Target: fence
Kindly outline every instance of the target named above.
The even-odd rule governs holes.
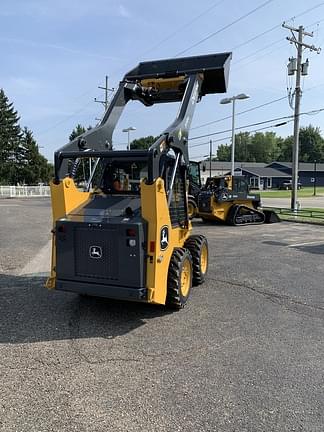
[[[285,217],[289,220],[299,219],[304,220],[312,220],[324,223],[324,208],[322,211],[320,210],[304,209],[300,209],[295,212],[291,211],[292,210],[287,208],[267,207],[263,207],[263,209],[267,209],[272,210],[279,214],[280,215]]]
[[[10,198],[17,197],[43,197],[50,196],[50,187],[48,186],[44,186],[40,185],[38,186],[0,186],[0,197],[12,197]]]

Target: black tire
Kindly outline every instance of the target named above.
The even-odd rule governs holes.
[[[197,205],[194,199],[190,198],[188,200],[188,216],[190,220],[196,217],[198,208],[197,209]]]
[[[166,305],[173,309],[182,309],[186,304],[190,294],[190,290],[192,286],[192,258],[190,252],[184,248],[175,248],[171,257],[168,273],[167,292]],[[186,279],[186,274],[183,272],[189,272]],[[184,278],[185,280],[185,287],[184,284]]]
[[[184,245],[190,252],[192,257],[193,267],[193,285],[196,286],[202,284],[205,280],[206,275],[208,271],[208,243],[206,237],[202,235],[193,235],[188,238]]]

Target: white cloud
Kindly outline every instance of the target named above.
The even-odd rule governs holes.
[[[119,12],[120,16],[124,17],[125,18],[130,18],[130,12],[121,4],[120,3],[118,10],[119,8]]]
[[[26,45],[31,47],[35,47],[46,48],[57,50],[64,51],[68,53],[79,55],[99,58],[109,60],[122,60],[121,58],[99,54],[99,53],[85,51],[51,43],[35,41],[26,39],[12,38],[4,37],[0,37],[0,41],[4,42],[11,43]]]
[[[105,0],[82,1],[78,0],[57,0],[53,2],[49,0],[25,0],[18,3],[7,1],[7,4],[1,5],[0,16],[6,17],[23,16],[46,19],[59,19],[62,21],[75,21],[80,19],[98,16],[121,17],[126,18],[130,18],[130,12],[124,5],[119,3],[118,0],[109,1]]]

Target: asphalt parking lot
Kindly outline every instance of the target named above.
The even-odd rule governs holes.
[[[0,200],[0,432],[76,431],[80,432],[123,431],[214,431],[224,432],[263,431],[324,431],[324,230],[322,226],[288,223],[238,228],[194,222],[194,230],[208,236],[210,251],[209,275],[205,284],[192,290],[190,302],[184,310],[171,313],[162,307],[89,298],[81,298],[71,293],[49,292],[43,288],[44,279],[38,269],[30,276],[22,274],[29,262],[46,247],[49,238],[50,222],[49,200]]]

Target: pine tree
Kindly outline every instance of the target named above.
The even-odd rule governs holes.
[[[46,159],[39,152],[39,148],[33,136],[32,132],[25,126],[22,136],[19,148],[17,154],[19,162],[17,166],[17,182],[30,185],[35,185],[42,182],[48,182],[51,176],[51,168]]]
[[[86,128],[80,124],[76,124],[78,125],[74,128],[69,137],[69,140],[72,141],[76,138],[81,135],[88,130],[92,129],[92,125],[91,127],[90,125]]]
[[[79,165],[76,173],[74,177],[74,181],[81,184],[82,183],[86,182],[90,174],[90,164],[89,159],[83,159],[81,163]],[[81,135],[88,130],[93,129],[90,125],[86,128],[80,124],[77,124],[77,125],[72,131],[69,137],[69,140],[72,141]],[[69,161],[69,165],[71,168],[72,162],[73,161]]]
[[[12,103],[10,103],[2,88],[0,90],[0,184],[13,184],[15,181],[15,168],[17,161],[16,159],[21,137],[21,132],[19,124],[19,118],[16,111],[15,111]]]

